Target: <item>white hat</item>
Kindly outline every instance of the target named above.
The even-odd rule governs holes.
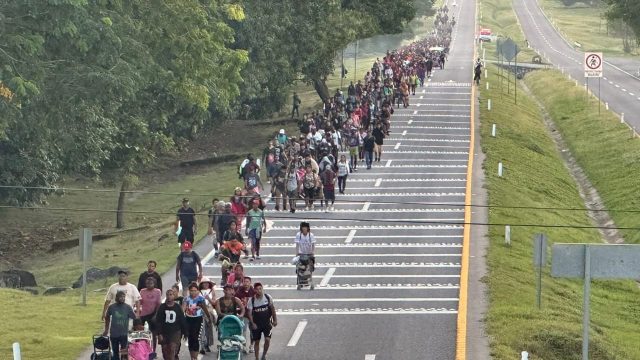
[[[285,130],[284,129],[280,129],[279,132],[279,134],[285,134]]]

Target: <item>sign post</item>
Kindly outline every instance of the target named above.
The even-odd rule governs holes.
[[[540,233],[534,235],[534,255],[533,262],[536,269],[536,305],[538,309],[541,309],[542,273],[542,269],[546,265],[547,239],[547,235]]]
[[[82,262],[82,305],[86,307],[87,295],[87,267],[88,263],[91,259],[92,249],[92,230],[88,228],[81,228],[79,236],[79,255]]]
[[[590,279],[635,279],[640,278],[640,245],[587,244],[554,244],[552,248],[552,276],[567,278],[584,278],[583,303],[583,329],[582,360],[588,360],[590,309]]]
[[[598,105],[599,115],[601,112],[601,79],[603,76],[603,64],[604,62],[602,53],[590,52],[584,53],[584,71],[586,80],[588,85],[589,78],[598,78]],[[587,100],[588,98],[588,92],[587,94]]]

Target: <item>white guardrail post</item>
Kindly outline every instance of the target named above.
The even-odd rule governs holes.
[[[13,343],[13,360],[19,360],[23,359],[21,357],[20,345],[18,342],[14,342],[16,343]]]

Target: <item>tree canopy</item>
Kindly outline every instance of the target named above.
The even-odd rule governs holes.
[[[637,41],[640,45],[640,1],[624,0],[604,0],[604,2],[608,4],[608,9],[606,15],[609,20],[621,20],[629,26],[633,31]]]
[[[0,1],[0,162],[0,185],[16,185],[24,187],[54,187],[64,174],[77,174],[118,182],[139,171],[161,154],[174,150],[181,139],[190,139],[203,129],[232,116],[241,106],[250,105],[254,117],[267,115],[280,109],[286,102],[291,85],[300,78],[314,86],[322,98],[328,96],[325,80],[333,72],[336,54],[354,40],[377,34],[399,32],[415,14],[414,0],[322,0],[49,0],[35,1]],[[0,201],[16,204],[38,203],[48,191],[0,188]]]

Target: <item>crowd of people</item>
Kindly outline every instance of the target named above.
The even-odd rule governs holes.
[[[197,231],[196,212],[185,197],[177,213],[176,224],[180,252],[176,260],[175,284],[164,290],[161,276],[155,271],[157,263],[152,260],[148,262],[148,270],[140,275],[137,286],[129,283],[126,270],[119,273],[119,281],[110,287],[106,295],[102,316],[105,323],[104,335],[110,334],[115,359],[117,350],[126,345],[130,319],[135,319],[135,325],[146,324],[153,334],[153,352],[159,342],[165,360],[177,360],[182,337],[188,338],[188,349],[192,359],[212,350],[217,322],[225,316],[234,315],[244,319],[246,332],[251,332],[245,351],[255,353],[255,360],[266,359],[273,327],[277,326],[277,316],[273,298],[265,292],[262,284],[245,275],[242,260],[259,261],[261,239],[266,230],[265,209],[269,196],[275,203],[274,210],[296,212],[299,202],[304,202],[304,209],[310,211],[318,205],[325,211],[333,211],[337,192],[344,195],[349,175],[359,170],[362,162],[367,170],[382,160],[384,139],[391,133],[390,118],[396,108],[410,106],[409,97],[431,77],[434,66],[444,68],[455,20],[449,21],[448,9],[445,5],[437,11],[434,32],[427,38],[386,54],[382,59],[377,59],[363,79],[349,85],[345,94],[339,89],[323,103],[322,109],[301,115],[299,121],[300,135],[290,137],[283,128],[269,143],[259,158],[250,153],[238,167],[238,175],[242,183],[227,200],[214,199],[208,214],[207,234],[213,238],[214,258],[221,262],[220,282],[224,296],[216,297],[215,282],[204,276],[202,258],[192,249]],[[313,257],[316,241],[308,223],[303,222],[295,238],[296,256],[305,255]],[[294,92],[292,115],[300,117],[301,99]],[[261,177],[265,177],[270,189],[266,190]],[[262,338],[265,346],[259,348]]]

